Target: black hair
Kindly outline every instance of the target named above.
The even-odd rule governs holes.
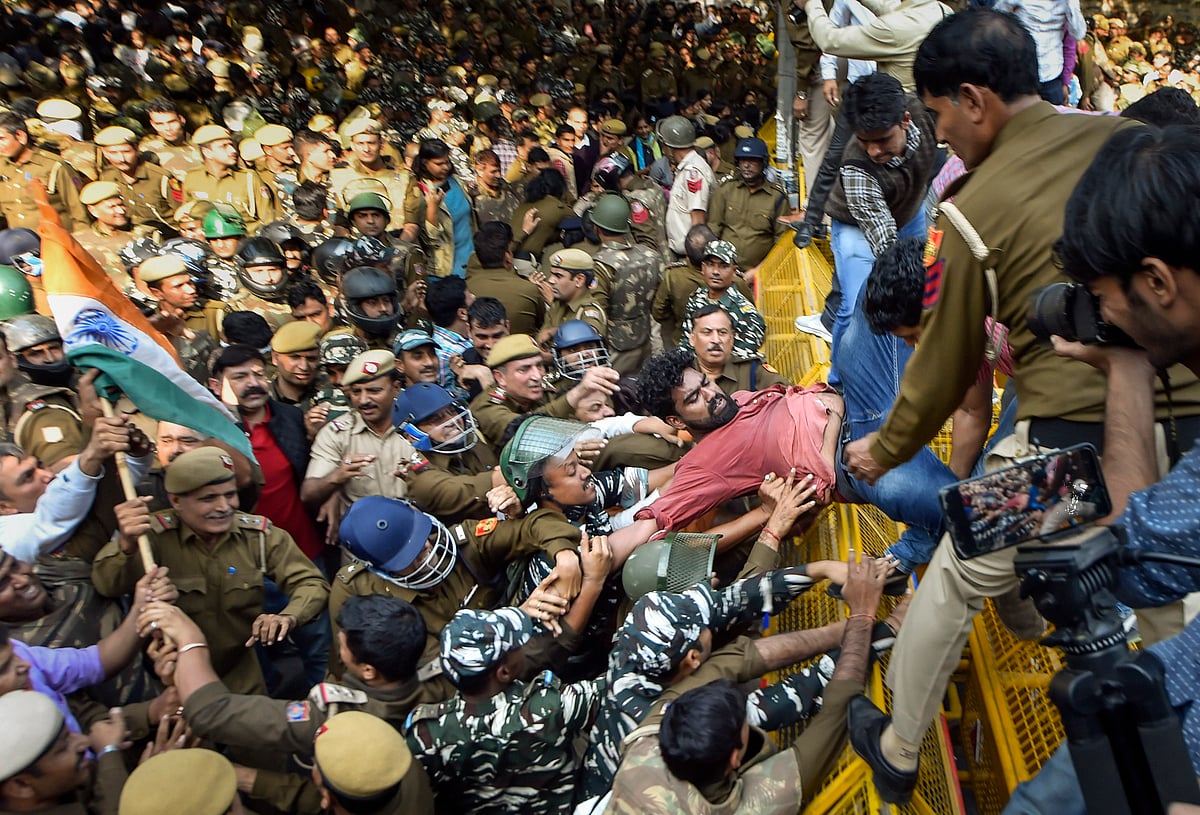
[[[911,327],[920,324],[925,278],[923,262],[923,242],[919,237],[897,239],[875,260],[864,290],[862,308],[868,324],[874,334],[885,335],[901,327]]]
[[[1054,247],[1066,274],[1083,283],[1102,277],[1115,277],[1126,292],[1132,278],[1142,267],[1142,259],[1152,255],[1173,267],[1197,269],[1200,255],[1200,212],[1194,205],[1195,190],[1200,188],[1200,128],[1173,126],[1165,128],[1133,127],[1116,131],[1099,151],[1079,181],[1066,205],[1063,235]]]
[[[498,299],[490,297],[477,297],[468,310],[468,321],[481,328],[488,328],[499,325],[507,320],[507,313],[503,303]]]
[[[530,148],[527,157],[527,161],[530,165],[534,164],[544,163],[549,161],[549,155],[545,149],[540,144]]]
[[[294,309],[301,306],[309,299],[314,300],[324,307],[329,304],[323,289],[312,280],[307,278],[301,278],[293,283],[288,289],[286,295],[286,301],[289,308]]]
[[[906,112],[906,97],[902,86],[898,80],[887,74],[875,72],[859,78],[848,87],[843,97],[843,111],[854,132],[868,132],[886,130],[902,123]]]
[[[14,137],[20,133],[24,133],[28,135],[28,127],[23,116],[13,111],[4,111],[0,113],[0,129],[5,131]]]
[[[293,146],[298,158],[303,162],[309,151],[313,148],[323,144],[332,146],[332,142],[325,134],[307,129],[303,129],[295,133],[293,140]]]
[[[244,364],[251,361],[257,361],[266,365],[263,355],[254,347],[242,344],[233,344],[223,349],[214,360],[211,367],[211,376],[219,381],[225,370],[232,367]]]
[[[965,83],[988,88],[1004,102],[1009,103],[1022,96],[1037,95],[1039,87],[1037,53],[1033,37],[1013,14],[984,8],[971,8],[946,17],[935,26],[918,49],[914,64],[914,73],[918,95],[958,99],[960,86]]]
[[[1190,94],[1180,88],[1164,87],[1140,99],[1121,112],[1119,116],[1159,127],[1174,125],[1200,125],[1200,108]]]
[[[417,154],[413,161],[414,174],[419,181],[431,180],[425,168],[425,163],[430,160],[444,158],[450,155],[450,148],[445,142],[439,139],[425,139],[420,142]],[[451,165],[451,174],[453,174],[453,165]]]
[[[227,314],[223,321],[221,329],[227,343],[232,344],[245,344],[257,349],[269,346],[273,332],[263,316],[257,312],[245,311],[237,311]]]
[[[699,308],[691,313],[693,324],[700,319],[716,313],[724,313],[729,319],[732,326],[734,323],[732,315],[722,306],[718,303],[713,302],[709,302]]]
[[[571,125],[564,122],[558,126],[555,132],[556,137],[563,135],[570,135],[573,137],[577,135],[574,129]]]
[[[566,192],[566,183],[563,175],[556,169],[548,168],[540,171],[539,175],[528,183],[526,191],[526,202],[535,203],[545,198],[550,197],[562,199]]]
[[[708,224],[696,224],[691,226],[685,235],[684,246],[686,255],[695,266],[699,267],[703,259],[703,252],[709,242],[716,239],[716,235]]]
[[[325,216],[327,208],[328,192],[325,186],[311,180],[306,180],[297,186],[293,192],[293,205],[297,216],[301,219],[308,221],[317,221]]]
[[[337,613],[336,622],[345,636],[347,647],[357,663],[372,665],[387,682],[403,681],[415,676],[419,659],[425,648],[427,632],[425,622],[414,606],[399,598],[382,595],[351,596]]]
[[[429,280],[424,302],[427,310],[435,324],[446,329],[456,321],[458,310],[466,307],[467,286],[465,278],[450,275],[442,278],[433,278]]]
[[[742,730],[746,722],[746,699],[730,679],[720,679],[682,694],[667,707],[659,731],[659,743],[663,761],[674,776],[697,787],[707,786],[727,775],[732,751],[741,744]]]
[[[148,116],[152,114],[162,114],[166,113],[175,114],[179,113],[178,106],[170,99],[163,97],[159,97],[148,102],[145,108],[145,112]]]
[[[498,268],[504,265],[505,256],[509,250],[513,235],[511,227],[503,221],[492,221],[483,224],[475,234],[473,239],[475,251],[479,261],[484,268]]]
[[[672,390],[682,384],[684,371],[693,366],[695,357],[691,348],[677,347],[652,356],[644,365],[638,379],[638,399],[649,414],[665,420],[669,416],[677,414]]]

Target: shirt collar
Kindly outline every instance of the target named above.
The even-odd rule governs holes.
[[[897,156],[886,162],[885,166],[892,167],[898,167],[911,159],[916,153],[920,145],[922,135],[919,126],[913,120],[906,132],[906,149],[903,156]]]

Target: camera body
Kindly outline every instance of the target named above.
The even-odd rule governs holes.
[[[1035,292],[1031,298],[1027,312],[1027,321],[1030,331],[1040,339],[1048,341],[1051,336],[1057,335],[1068,341],[1076,341],[1086,344],[1106,344],[1137,348],[1137,344],[1122,330],[1102,319],[1098,300],[1080,283],[1057,282]]]

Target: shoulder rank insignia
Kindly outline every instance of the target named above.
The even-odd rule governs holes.
[[[32,411],[39,410],[47,406],[44,399],[37,399],[26,404],[26,409]]]
[[[497,518],[491,517],[479,521],[476,526],[474,531],[475,537],[484,537],[492,533],[495,529],[499,522]]]
[[[779,371],[772,366],[766,362],[761,362],[760,365],[762,369],[770,373],[779,374]]]
[[[318,709],[324,711],[332,704],[354,704],[361,705],[367,703],[368,695],[362,691],[331,683],[322,683],[312,687],[308,698]]]
[[[245,529],[251,529],[259,531],[266,531],[270,529],[271,523],[266,517],[258,515],[242,514],[238,514],[236,521],[238,526]]]
[[[172,512],[163,512],[152,515],[152,529],[157,532],[177,528],[179,523],[176,515]]]
[[[497,389],[491,391],[489,394],[489,399],[493,402],[497,404],[503,403],[506,399],[506,393],[502,390]]]

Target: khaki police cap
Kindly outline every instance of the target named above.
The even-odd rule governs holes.
[[[219,448],[206,446],[182,454],[168,465],[164,479],[166,491],[171,494],[186,494],[206,486],[220,483],[233,479],[235,475],[233,459]]]
[[[612,56],[614,51],[611,45],[602,43],[602,44],[596,46],[595,50],[596,56]]]
[[[310,119],[308,123],[308,129],[317,132],[322,132],[329,129],[335,125],[333,118],[325,114],[317,114]]]
[[[137,136],[134,131],[128,128],[120,126],[110,126],[99,131],[96,135],[94,141],[97,146],[113,146],[125,144],[135,144],[137,141]]]
[[[662,57],[666,56],[666,50],[664,45],[659,42],[652,42],[649,47],[648,52],[650,57]]]
[[[318,731],[314,741],[314,758],[324,786],[349,799],[367,799],[379,795],[400,783],[411,767],[413,759],[404,737],[384,720],[363,711],[346,711],[329,718]]]
[[[544,107],[550,105],[551,101],[551,97],[545,93],[538,93],[531,96],[529,100],[531,105],[535,107]]]
[[[262,145],[256,138],[245,138],[240,141],[238,147],[239,154],[244,162],[251,163],[261,158],[265,155]]]
[[[693,146],[697,149],[704,150],[712,147],[716,144],[711,137],[705,136],[700,136],[695,139]]]
[[[378,122],[370,118],[358,118],[344,126],[343,137],[349,138],[366,133],[377,134],[380,132],[380,127]]]
[[[36,111],[38,117],[45,121],[72,120],[80,118],[83,112],[79,106],[65,99],[57,98],[45,100],[38,104]]]
[[[107,181],[97,181],[86,184],[80,191],[78,200],[85,205],[92,205],[108,199],[121,196],[120,189],[116,183]]]
[[[165,254],[145,260],[139,268],[138,274],[143,283],[149,284],[161,281],[168,278],[189,273],[183,257],[173,254]]]
[[[541,349],[533,338],[524,334],[510,334],[497,342],[490,351],[487,358],[487,365],[491,368],[496,368],[509,362],[541,355]]]
[[[703,62],[707,62],[711,58],[711,54],[708,49],[703,47],[696,50],[694,55],[697,59]]]
[[[209,201],[201,199],[194,199],[194,200],[186,202],[176,209],[172,217],[173,221],[179,225],[186,221],[202,221],[214,208],[213,204]]]
[[[573,89],[575,94],[585,94],[587,90],[585,85],[579,83],[575,83]]]
[[[593,258],[585,252],[578,249],[569,248],[558,251],[551,256],[550,263],[552,267],[574,272],[586,272],[593,271],[595,267]]]
[[[600,132],[608,135],[619,136],[624,136],[627,132],[627,128],[624,122],[619,119],[614,118],[603,121],[600,126]]]
[[[390,351],[378,349],[360,354],[350,361],[341,382],[342,386],[348,386],[356,383],[369,381],[391,375],[395,369],[395,357]]]
[[[276,331],[271,340],[271,349],[276,352],[286,354],[312,350],[318,350],[320,338],[322,333],[321,327],[314,323],[302,320],[297,320],[286,323]]]
[[[236,773],[230,761],[220,754],[208,749],[194,748],[170,750],[147,759],[130,774],[123,787],[119,801],[118,815],[158,815],[168,811],[174,815],[220,815],[229,809],[237,793]]]
[[[477,84],[480,87],[499,86],[499,79],[493,74],[485,74],[478,77]]]
[[[204,145],[217,141],[225,139],[232,140],[230,132],[225,128],[219,125],[211,124],[207,124],[202,126],[195,131],[192,138],[192,143],[197,146]]]
[[[255,131],[254,138],[264,147],[276,146],[290,142],[293,137],[292,131],[288,128],[282,125],[274,124],[266,124]]]
[[[209,61],[206,66],[211,75],[215,78],[222,79],[228,79],[230,75],[230,65],[228,60],[218,57]]]
[[[185,77],[178,74],[173,73],[165,76],[162,80],[163,85],[170,93],[184,93],[189,87],[188,81]]]
[[[738,125],[734,130],[734,135],[738,140],[755,137],[754,130],[748,126],[744,125]]]
[[[49,697],[39,692],[30,690],[16,690],[0,696],[0,783],[32,766],[58,738],[65,722],[62,713]]]

